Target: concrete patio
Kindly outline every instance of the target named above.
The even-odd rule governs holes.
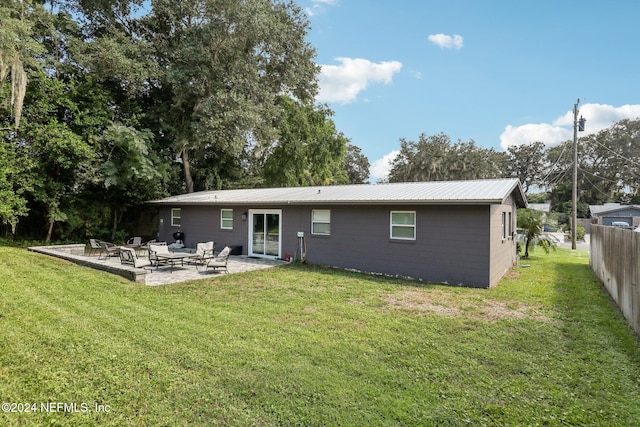
[[[152,286],[162,285],[200,279],[211,278],[227,274],[219,270],[212,270],[204,271],[201,267],[199,271],[194,265],[175,266],[172,271],[169,267],[154,267],[136,268],[121,264],[119,257],[101,257],[97,255],[85,255],[85,244],[76,244],[74,245],[36,246],[27,248],[32,251],[67,260],[74,263],[119,275],[136,282]],[[287,264],[286,261],[246,257],[248,256],[230,256],[227,267],[230,273],[238,273],[255,270],[264,269]]]

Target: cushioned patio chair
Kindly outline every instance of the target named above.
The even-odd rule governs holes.
[[[196,247],[196,251],[193,257],[185,261],[190,264],[195,264],[197,268],[200,266],[205,266],[208,260],[214,257],[215,243],[212,241],[208,241],[210,242],[197,243]]]
[[[212,258],[207,261],[206,265],[206,269],[211,268],[215,269],[219,268],[223,270],[227,273],[229,273],[227,265],[231,249],[227,245],[219,254]]]
[[[157,267],[160,265],[167,265],[169,262],[165,259],[158,258],[158,255],[169,254],[170,252],[166,242],[157,242],[148,244],[148,256],[149,260],[153,266]]]
[[[132,248],[125,247],[121,247],[119,252],[120,256],[121,264],[130,265],[137,268],[141,268],[151,266],[150,260],[138,257],[136,251]]]
[[[126,243],[128,245],[136,246],[140,246],[142,243],[142,238],[140,237],[132,237],[134,238],[130,238]]]
[[[140,248],[141,251],[147,251],[150,244],[158,243],[156,239],[152,239],[145,242],[141,243]]]
[[[133,237],[129,239],[128,239],[125,245],[125,247],[132,248],[136,251],[140,251],[142,244],[142,238],[140,237]]]

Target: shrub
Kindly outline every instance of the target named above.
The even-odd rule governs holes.
[[[578,224],[577,228],[576,229],[576,240],[584,240],[586,233],[586,229],[582,226]],[[564,224],[562,228],[563,232],[571,232],[571,228],[569,224]]]

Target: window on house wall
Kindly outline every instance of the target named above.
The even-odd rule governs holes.
[[[330,225],[331,210],[312,210],[312,221],[311,230],[312,234],[323,235],[330,235]]]
[[[507,225],[506,212],[502,212],[502,238],[505,239],[506,239],[507,235]]]
[[[221,228],[224,229],[233,229],[233,209],[221,209]]]
[[[513,238],[513,221],[512,212],[509,212],[508,215],[508,233],[509,238]]]
[[[181,208],[172,208],[171,211],[171,225],[174,226],[180,226],[181,224]]]
[[[390,226],[390,236],[392,239],[415,240],[416,232],[416,215],[415,211],[391,211]]]

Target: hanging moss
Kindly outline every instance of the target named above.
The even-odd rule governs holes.
[[[15,128],[18,128],[21,116],[24,98],[25,97],[27,82],[27,76],[21,60],[15,55],[11,65],[11,105],[13,108]]]

